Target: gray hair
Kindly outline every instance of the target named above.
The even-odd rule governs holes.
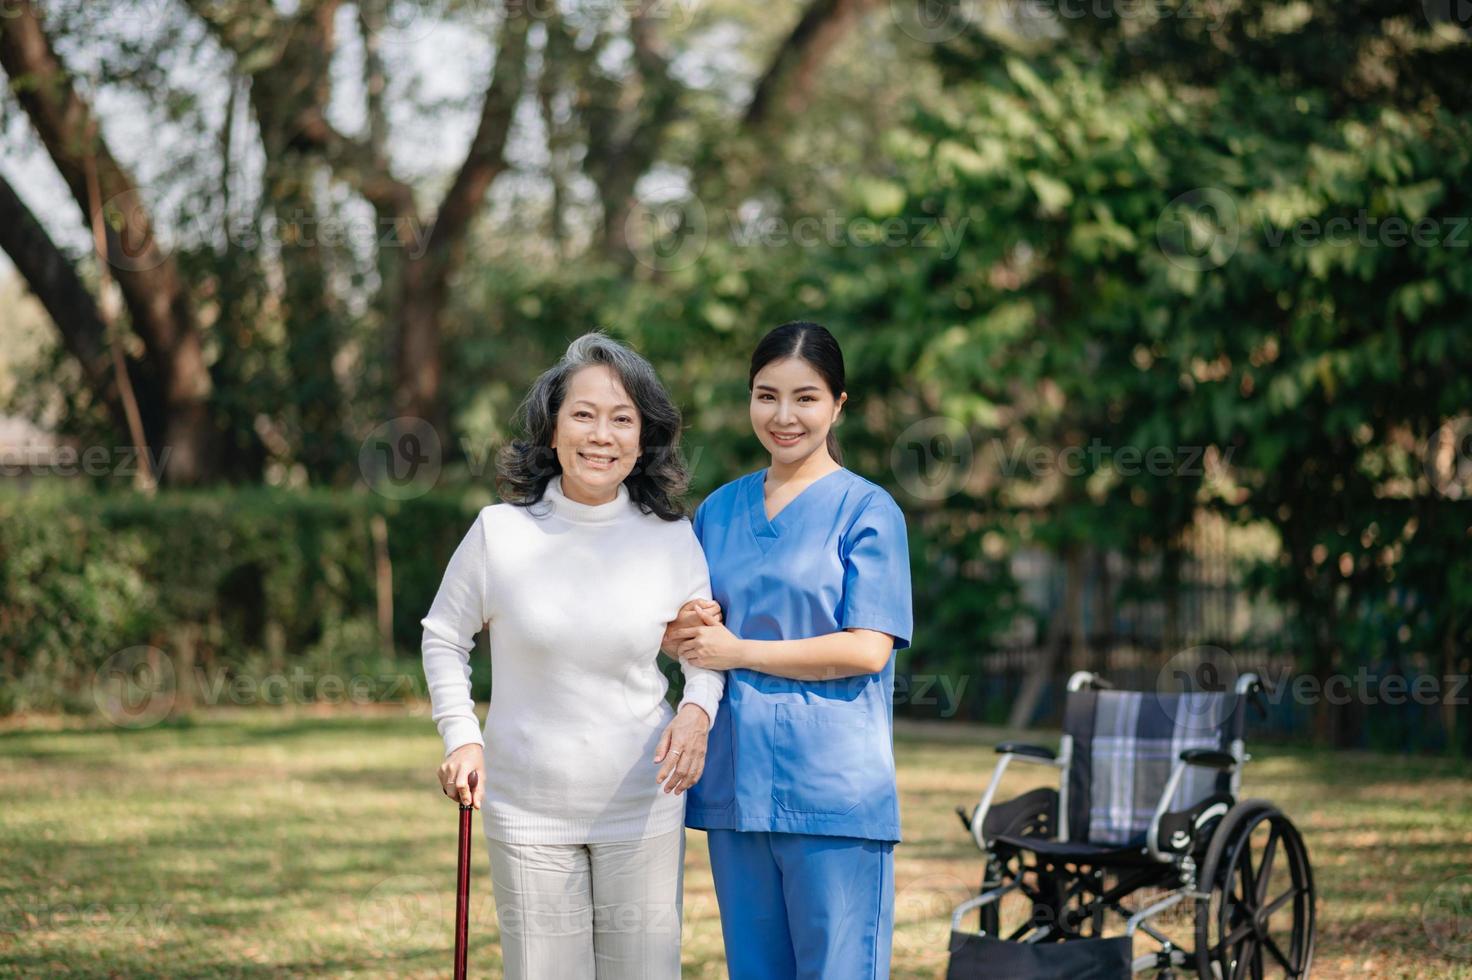
[[[592,332],[573,340],[560,360],[533,383],[518,411],[522,436],[501,449],[497,461],[497,488],[503,501],[527,508],[541,501],[548,483],[563,471],[551,443],[570,378],[581,369],[602,364],[612,370],[635,405],[641,420],[640,455],[624,484],[632,501],[643,511],[672,522],[686,515],[680,500],[689,485],[689,474],[680,448],[681,414],[650,364],[642,355],[602,333]]]

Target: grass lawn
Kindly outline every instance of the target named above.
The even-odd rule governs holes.
[[[0,733],[0,975],[60,977],[271,977],[295,975],[442,977],[450,970],[457,809],[433,785],[441,747],[425,708],[318,713],[302,709],[217,711],[138,732],[41,719]],[[1472,977],[1472,886],[1472,829],[1472,765],[1460,762],[1259,747],[1246,775],[1244,795],[1272,799],[1306,834],[1320,895],[1316,977]],[[979,857],[951,810],[977,796],[1000,732],[905,725],[897,744],[906,840],[897,850],[895,977],[940,977],[944,971],[949,908],[978,884]],[[703,834],[690,831],[686,885],[685,975],[712,978],[726,975]],[[499,976],[496,923],[483,842],[476,826],[471,974]],[[1045,777],[1029,767],[1010,788],[1021,791]]]

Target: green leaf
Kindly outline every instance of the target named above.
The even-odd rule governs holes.
[[[1026,179],[1036,195],[1045,214],[1056,214],[1062,212],[1073,200],[1073,193],[1069,186],[1061,180],[1037,170],[1029,170],[1026,174]]]

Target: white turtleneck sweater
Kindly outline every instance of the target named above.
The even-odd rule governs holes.
[[[485,745],[486,781],[483,811],[486,836],[507,843],[568,844],[644,839],[682,826],[685,795],[666,794],[655,780],[657,742],[674,713],[664,699],[669,685],[656,664],[662,632],[687,600],[711,595],[704,554],[687,519],[670,522],[642,513],[621,484],[613,502],[585,505],[564,496],[558,476],[531,509],[502,503],[484,508],[455,551],[423,626],[422,657],[435,721],[448,753],[469,742]],[[470,651],[483,625],[489,629],[493,691],[482,735],[470,693]],[[682,664],[685,681],[683,701],[703,707],[713,723],[724,685],[724,674]]]

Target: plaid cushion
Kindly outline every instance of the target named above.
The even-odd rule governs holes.
[[[1228,696],[1213,692],[1163,694],[1140,692],[1102,691],[1097,693],[1092,734],[1088,747],[1091,771],[1087,842],[1123,846],[1144,846],[1149,826],[1172,769],[1182,751],[1193,748],[1225,749]],[[1218,790],[1219,774],[1214,770],[1190,766],[1168,809],[1185,810]]]

